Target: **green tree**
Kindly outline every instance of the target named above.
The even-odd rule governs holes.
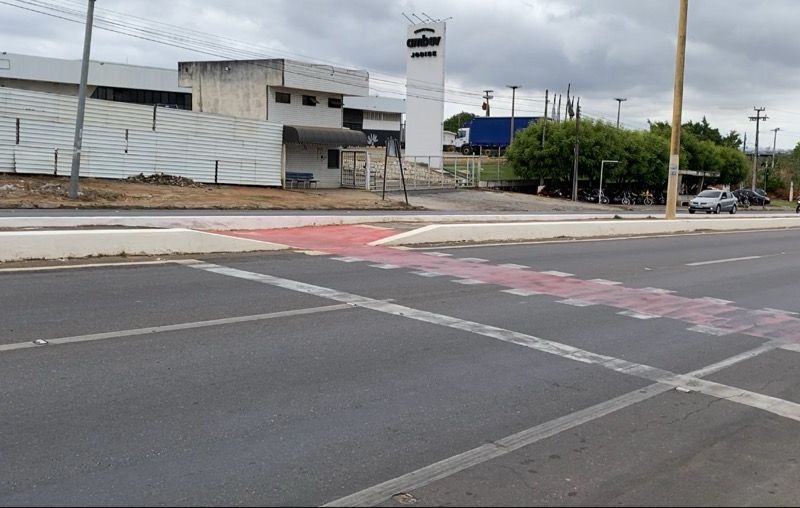
[[[445,121],[443,127],[445,131],[456,132],[463,127],[465,123],[473,119],[476,115],[466,112],[462,112],[452,116]]]

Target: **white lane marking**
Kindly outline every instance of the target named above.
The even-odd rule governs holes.
[[[472,279],[456,279],[451,282],[453,282],[458,284],[467,285],[483,285],[487,284],[486,282],[478,280]]]
[[[308,256],[326,256],[330,254],[324,252],[311,250],[307,250],[305,251],[301,251],[299,252]]]
[[[426,255],[436,257],[450,257],[454,256],[452,254],[436,252],[425,252],[424,255]]]
[[[690,331],[718,337],[724,336],[731,335],[733,332],[711,326],[702,325],[698,325],[687,329]]]
[[[647,292],[655,294],[673,294],[676,292],[675,291],[658,288],[648,287],[646,288],[642,288],[641,291]]]
[[[799,316],[800,316],[800,313],[797,312],[778,309],[768,308],[764,308],[763,311],[770,313],[782,315]]]
[[[486,444],[393,479],[323,505],[327,507],[346,506],[375,506],[389,499],[398,492],[410,492],[463,471],[585,424],[594,421],[672,390],[672,386],[662,385],[657,383],[610,400],[539,425],[491,443]],[[763,354],[776,348],[778,343],[771,342],[752,350],[722,361],[688,375],[698,377],[708,376],[738,363]]]
[[[400,492],[410,492],[473,467],[508,454],[520,449],[641,402],[671,390],[671,387],[655,384],[619,397],[531,428],[491,443],[486,444],[350,495],[322,505],[324,507],[377,506]]]
[[[397,265],[387,264],[372,264],[371,267],[379,269],[388,270],[396,270],[401,268],[401,267]]]
[[[521,289],[512,289],[508,290],[502,290],[501,292],[517,296],[527,297],[532,296],[538,296],[542,294],[538,292]]]
[[[441,277],[445,275],[440,273],[434,272],[421,271],[417,271],[415,272],[411,272],[412,274],[417,275],[423,277],[430,278]]]
[[[576,299],[567,299],[565,300],[558,301],[554,302],[557,303],[575,307],[582,308],[591,307],[596,305],[596,304],[582,300]]]
[[[624,284],[621,282],[612,281],[604,279],[593,279],[588,281],[588,282],[609,286],[616,286]]]
[[[87,264],[79,264],[59,266],[26,267],[14,268],[4,268],[0,269],[0,273],[31,272],[84,269],[93,268],[102,268],[123,267],[130,266],[134,267],[149,266],[160,266],[172,264],[187,264],[196,262],[196,260],[160,260],[156,261],[128,262],[99,263]]]
[[[567,273],[558,271],[546,271],[541,273],[561,278],[565,278],[574,277],[574,274]]]
[[[353,263],[365,261],[363,259],[352,257],[334,257],[333,260],[348,263]]]
[[[725,259],[701,262],[691,263],[685,265],[689,267],[694,267],[711,265],[718,264],[735,262],[753,260],[760,259],[764,256],[748,256],[750,257],[745,257]]]
[[[222,275],[261,283],[305,294],[317,296],[386,314],[467,332],[528,348],[581,363],[598,366],[611,371],[640,378],[675,387],[689,387],[697,392],[722,398],[779,415],[800,422],[800,404],[759,394],[686,375],[677,374],[655,367],[592,352],[569,345],[506,329],[413,308],[297,281],[205,263],[199,263],[190,267]]]
[[[800,353],[800,344],[793,343],[791,344],[782,344],[781,349],[788,351],[796,352]]]
[[[235,324],[268,320],[289,317],[301,316],[329,312],[352,309],[353,305],[345,304],[301,309],[254,315],[184,323],[110,332],[51,339],[46,339],[48,346],[96,341],[161,333]],[[12,351],[33,348],[44,347],[31,341],[19,343],[0,345],[0,352]]]
[[[508,263],[510,264],[505,264],[497,265],[502,268],[520,270],[524,269],[528,269],[529,267],[524,265],[514,264]]]
[[[735,303],[732,301],[721,299],[710,297],[704,297],[699,299],[701,301],[710,302],[708,303],[723,305],[729,305]]]
[[[625,311],[617,313],[619,315],[640,320],[649,320],[656,319],[662,317],[656,315],[644,313],[640,313],[633,311]]]
[[[458,258],[459,261],[474,263],[488,263],[489,261],[490,260],[479,258]]]

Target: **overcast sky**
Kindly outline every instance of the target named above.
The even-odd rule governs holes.
[[[565,94],[568,82],[580,97],[586,115],[616,122],[617,97],[628,97],[622,108],[622,123],[631,128],[645,128],[647,120],[670,120],[678,4],[673,0],[366,0],[97,0],[98,17],[112,20],[118,30],[129,31],[134,23],[156,38],[199,50],[203,41],[206,53],[228,57],[288,57],[366,69],[371,73],[373,94],[397,97],[404,84],[406,24],[403,13],[453,18],[448,21],[447,62],[448,115],[464,110],[481,114],[481,89],[496,89],[493,115],[510,114],[510,84],[519,84],[517,114],[542,115],[545,89]],[[769,119],[762,127],[761,147],[772,145],[773,135],[769,130],[779,126],[778,148],[793,148],[800,139],[800,0],[690,0],[684,120],[699,120],[704,116],[723,131],[747,132],[750,148],[755,139],[755,123],[748,120],[755,106],[766,106]],[[83,28],[80,24],[7,5],[12,4],[53,13],[52,6],[85,12],[84,0],[1,0],[0,11],[1,51],[77,59],[81,57]],[[178,60],[211,59],[215,56],[97,29],[92,50],[93,59],[175,68]],[[109,10],[139,17],[120,16]]]

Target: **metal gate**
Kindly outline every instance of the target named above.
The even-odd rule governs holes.
[[[341,186],[345,188],[364,189],[370,190],[370,158],[367,151],[359,150],[340,150],[340,156],[341,178]]]

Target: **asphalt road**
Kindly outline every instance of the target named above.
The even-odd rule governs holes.
[[[284,253],[204,258],[197,263],[0,272],[0,505],[321,505],[327,503],[385,505],[796,505],[800,495],[800,262],[800,230],[410,251]]]

